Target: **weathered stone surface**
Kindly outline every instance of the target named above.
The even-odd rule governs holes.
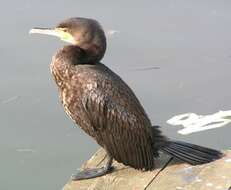
[[[153,171],[149,172],[139,171],[129,167],[123,165],[113,161],[113,166],[115,166],[115,170],[111,173],[104,176],[93,179],[78,181],[70,181],[64,186],[63,190],[228,190],[231,186],[231,151],[226,151],[226,156],[221,159],[211,163],[197,166],[191,166],[187,164],[183,163],[178,163],[162,153],[161,156],[157,161],[157,169]],[[101,149],[95,153],[92,158],[85,163],[82,168],[89,168],[100,167],[105,163],[106,157],[104,150]]]
[[[228,190],[231,186],[231,151],[227,151],[226,156],[221,159],[211,163],[198,166],[191,166],[187,164],[178,164],[170,163],[168,167],[164,168],[166,169],[160,173],[147,190],[155,189],[156,190],[195,190],[223,190]]]

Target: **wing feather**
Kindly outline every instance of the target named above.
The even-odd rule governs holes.
[[[145,126],[133,112],[129,110],[117,100],[113,99],[113,96],[106,95],[98,89],[94,89],[84,96],[82,103],[91,123],[94,128],[96,132],[96,140],[102,147],[106,148],[109,153],[118,161],[131,166],[138,169],[153,169],[154,165],[154,154],[152,148],[152,142],[151,136],[148,130],[149,128]]]

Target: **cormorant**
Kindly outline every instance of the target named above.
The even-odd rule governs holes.
[[[92,19],[76,17],[65,20],[52,29],[48,28],[34,28],[29,33],[37,33],[57,36],[62,40],[72,44],[63,47],[53,56],[50,68],[54,79],[58,87],[59,96],[66,112],[75,123],[80,127],[89,135],[95,139],[100,146],[104,148],[108,156],[108,162],[104,167],[100,168],[84,170],[72,176],[72,180],[86,179],[104,175],[109,172],[112,167],[112,160],[114,159],[124,164],[132,167],[136,169],[151,170],[155,168],[155,159],[158,155],[159,150],[165,152],[192,165],[208,163],[221,157],[222,153],[216,150],[184,142],[171,140],[162,135],[158,126],[152,126],[151,122],[141,104],[129,86],[115,73],[106,66],[100,62],[104,55],[106,48],[106,39],[104,31],[98,22]]]

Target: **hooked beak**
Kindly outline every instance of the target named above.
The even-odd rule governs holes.
[[[48,35],[55,36],[66,42],[73,44],[76,44],[76,42],[72,35],[68,32],[63,30],[65,29],[61,28],[53,28],[55,29],[49,28],[34,28],[29,31],[29,34],[43,34]]]
[[[50,35],[59,37],[59,36],[58,32],[54,29],[48,28],[34,28],[30,30],[29,33],[30,34],[35,34],[33,33],[41,34]]]

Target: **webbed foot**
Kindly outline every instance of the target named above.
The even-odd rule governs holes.
[[[106,165],[100,168],[86,169],[77,173],[78,174],[74,174],[71,176],[71,180],[75,181],[78,180],[88,179],[102,176],[108,173],[113,169],[112,164],[113,159],[110,155],[108,156],[109,158],[106,164]]]

